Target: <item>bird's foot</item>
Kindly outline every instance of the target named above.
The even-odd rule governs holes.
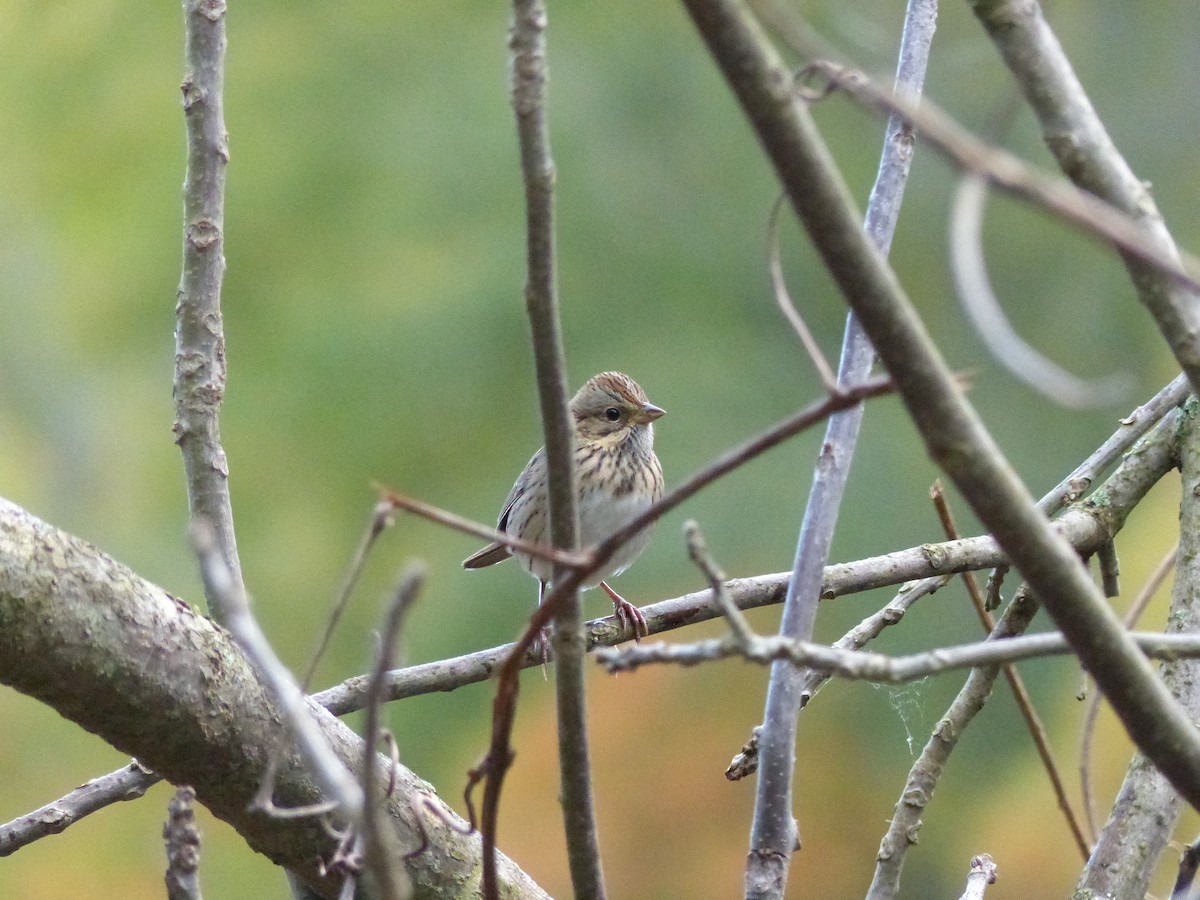
[[[547,667],[552,657],[551,642],[551,628],[543,627],[530,645],[530,651],[535,659],[540,659],[544,679],[548,679]]]
[[[640,641],[641,637],[649,635],[648,623],[645,616],[639,608],[630,603],[615,591],[605,582],[601,581],[599,586],[607,593],[613,604],[616,617],[623,627],[632,627],[635,641]]]

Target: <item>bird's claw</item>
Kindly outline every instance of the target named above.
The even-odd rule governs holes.
[[[540,657],[544,678],[546,675],[546,667],[551,659],[551,630],[547,627],[543,627],[531,643],[531,650],[535,658]]]
[[[599,584],[608,595],[613,603],[615,616],[624,628],[632,628],[635,641],[640,642],[641,637],[648,637],[650,634],[647,619],[640,609],[626,600],[603,581]]]

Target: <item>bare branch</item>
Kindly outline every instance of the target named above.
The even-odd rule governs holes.
[[[174,435],[183,457],[192,523],[205,519],[215,531],[222,558],[239,590],[243,589],[228,487],[228,461],[220,441],[218,413],[225,388],[226,365],[220,294],[225,265],[223,246],[225,174],[229,156],[223,113],[223,71],[225,47],[225,0],[185,0],[185,73],[182,87],[184,112],[188,135],[188,160],[184,188],[183,268],[176,306],[175,411]],[[206,595],[211,615],[219,622],[224,622],[225,613],[214,596]]]
[[[179,787],[168,806],[168,818],[163,830],[168,860],[168,867],[165,876],[168,900],[201,900],[202,896],[199,885],[198,870],[200,855],[200,834],[195,822],[193,805],[195,800],[195,792],[190,786]]]
[[[364,807],[361,827],[365,858],[370,872],[384,900],[401,900],[411,895],[412,885],[405,872],[398,865],[401,855],[393,832],[384,826],[384,803],[376,800],[377,789],[376,780],[378,765],[377,749],[381,734],[382,683],[386,672],[391,668],[396,644],[406,617],[423,583],[425,572],[421,564],[410,565],[401,577],[388,605],[375,666],[368,688],[361,779]],[[390,775],[385,781],[384,799],[390,795],[394,787],[394,776]],[[394,772],[397,763],[394,759],[389,772]],[[395,742],[388,740],[394,753]]]
[[[795,764],[796,719],[805,701],[803,690],[805,673],[788,666],[777,666],[772,669],[758,744],[761,759],[745,880],[747,897],[782,898],[792,848],[798,844],[792,799]],[[822,580],[864,414],[862,405],[832,414],[827,424],[797,542],[792,577],[784,604],[779,636],[807,641],[812,636]],[[897,116],[889,119],[878,176],[871,195],[864,228],[881,253],[886,256],[893,236],[913,155],[913,135],[907,123]],[[909,0],[905,19],[897,73],[897,89],[920,95],[936,22],[937,0]],[[876,353],[861,323],[852,311],[847,318],[838,373],[839,386],[856,385],[868,380]]]
[[[556,547],[570,552],[578,546],[579,528],[574,469],[574,423],[569,410],[555,268],[554,195],[555,166],[551,155],[546,105],[546,43],[547,9],[544,0],[514,0],[509,46],[512,54],[512,99],[516,118],[525,188],[527,227],[527,277],[525,297],[533,342],[546,454],[551,539]],[[577,586],[562,581],[563,569],[559,568],[552,580],[570,585],[562,588],[554,614],[555,668],[561,796],[570,871],[575,895],[586,900],[599,900],[605,896],[592,794],[584,684],[582,618]],[[494,846],[499,793],[509,756],[502,752],[491,760],[484,796],[482,826],[487,857]],[[490,863],[485,869],[484,894],[491,900],[499,896]],[[496,703],[516,704],[516,686],[498,694]]]
[[[548,545],[532,543],[508,532],[499,531],[493,527],[480,524],[429,504],[405,496],[382,486],[380,492],[384,502],[395,508],[402,509],[455,530],[473,535],[487,541],[494,541],[533,557],[548,560],[562,566],[572,568],[587,565],[591,561],[586,550],[567,551]]]
[[[246,597],[224,564],[212,532],[200,520],[192,532],[207,593],[219,600],[226,611],[226,626],[271,689],[276,701],[284,712],[287,723],[300,744],[328,798],[336,802],[343,817],[355,825],[360,821],[363,804],[361,789],[346,767],[333,753],[312,720],[305,696],[291,674],[278,658],[250,612]]]
[[[837,380],[821,349],[794,303],[787,288],[780,257],[779,236],[779,215],[787,196],[781,194],[772,207],[768,218],[767,235],[767,262],[772,289],[778,306],[786,319],[798,336],[825,389],[831,392],[836,390]]]
[[[933,460],[946,472],[1054,618],[1108,698],[1131,736],[1189,801],[1200,808],[1200,737],[1184,712],[1158,680],[1152,667],[1126,634],[1069,545],[1056,535],[957,385],[896,278],[857,223],[849,193],[802,102],[793,99],[789,72],[742,8],[728,0],[685,0],[687,8],[751,121],[809,235],[852,308],[860,318],[896,384]]]
[[[729,658],[741,658],[761,665],[781,661],[795,666],[816,669],[840,678],[884,684],[902,684],[965,668],[1000,667],[1008,663],[1072,653],[1072,647],[1060,632],[1046,632],[1037,634],[934,649],[905,656],[892,656],[770,636],[754,636],[747,643],[733,636],[690,643],[658,643],[619,648],[599,648],[595,654],[597,661],[613,673],[632,671],[649,664],[671,664],[688,666]],[[1146,657],[1175,661],[1200,657],[1200,635],[1148,633],[1131,633],[1130,638]]]
[[[354,588],[360,576],[368,554],[375,541],[384,530],[393,524],[393,504],[380,501],[374,509],[369,523],[351,560],[319,641],[312,655],[300,684],[303,691],[307,692],[320,662],[347,606]]]
[[[1071,804],[1058,766],[1053,756],[1047,732],[1020,674],[1012,664],[1005,664],[1002,669],[1048,776],[1058,804],[1084,861],[1090,856],[1090,847],[1083,834],[1082,826]],[[967,571],[962,577],[973,605],[987,634],[995,630],[996,622],[986,607],[986,600],[973,574]],[[958,538],[958,531],[940,483],[935,481],[930,493],[947,537],[953,539]]]
[[[922,815],[933,794],[951,754],[965,730],[987,701],[999,671],[999,666],[991,665],[972,670],[965,684],[937,725],[910,771],[877,855],[875,872],[866,900],[891,900],[897,895],[902,867],[909,848],[916,843]],[[1040,605],[1023,587],[1017,593],[986,643],[1005,645],[1019,638],[1011,637],[1025,631]]]
[[[728,624],[735,639],[744,645],[749,645],[755,636],[746,619],[734,602],[725,586],[726,576],[712,557],[695,521],[691,519],[683,525],[688,548],[689,556],[705,575],[709,581],[713,602]]]
[[[1200,305],[1197,301],[1196,260],[1184,257],[1183,265],[1193,278],[1177,279],[1177,267],[1163,266],[1182,257],[1155,206],[1147,183],[1136,175],[1117,150],[1035,0],[972,0],[970,5],[1016,79],[1025,98],[1040,121],[1045,142],[1064,173],[1080,188],[1119,210],[1140,236],[1137,246],[1118,242],[1141,303],[1149,310],[1193,388],[1200,388]]]
[[[1112,809],[1078,885],[1080,891],[1115,896],[1144,896],[1154,865],[1168,843],[1180,810],[1180,800],[1171,784],[1139,755],[1135,754]],[[1180,476],[1182,485],[1179,521],[1179,547],[1165,636],[1200,634],[1200,500],[1196,493],[1200,480],[1200,430],[1196,429],[1195,401],[1190,401],[1180,424]],[[1162,666],[1162,682],[1194,720],[1200,717],[1200,662],[1177,661]]]
[[[43,837],[60,833],[86,816],[117,802],[141,798],[151,786],[162,780],[160,776],[143,767],[137,760],[132,760],[129,764],[110,774],[96,778],[77,788],[58,800],[22,816],[0,827],[0,857],[7,856]]]
[[[997,879],[997,868],[990,855],[983,854],[972,858],[966,889],[958,900],[983,900],[987,886],[995,883]]]
[[[333,851],[334,841],[310,821],[274,818],[248,808],[265,766],[280,738],[282,714],[229,633],[90,545],[45,523],[10,502],[0,499],[0,658],[0,682],[34,698],[175,783],[193,785],[199,799],[214,815],[232,825],[253,849],[289,869],[324,898],[337,896],[339,880],[321,874],[316,863]],[[397,789],[389,801],[389,824],[403,847],[417,847],[422,839],[413,819],[413,806],[442,812],[425,816],[430,849],[405,863],[419,894],[477,892],[482,863],[479,836],[463,836],[461,821],[422,780],[401,765],[395,771]],[[292,748],[280,760],[277,794],[288,806],[301,806],[319,799],[323,791],[299,752]],[[345,766],[357,773],[362,761],[362,740],[324,709],[309,706],[322,737]],[[546,897],[508,858],[501,858],[499,875],[512,897]]]

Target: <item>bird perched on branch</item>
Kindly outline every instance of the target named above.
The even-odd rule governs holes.
[[[660,463],[653,450],[653,424],[665,411],[649,402],[642,388],[627,375],[607,371],[591,378],[570,401],[575,441],[574,461],[580,547],[592,546],[604,540],[662,497],[664,482]],[[514,484],[499,516],[498,530],[536,544],[550,544],[547,468],[544,446],[536,452]],[[635,638],[649,633],[643,612],[616,593],[605,581],[624,570],[642,553],[650,538],[649,526],[631,537],[600,570],[585,579],[581,586],[585,589],[599,585],[611,598],[618,620],[633,628]],[[493,542],[462,562],[467,569],[484,568],[513,556],[539,583],[539,604],[552,580],[554,564]]]

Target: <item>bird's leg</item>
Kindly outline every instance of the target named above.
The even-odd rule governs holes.
[[[551,632],[549,626],[544,626],[532,645],[535,653],[540,652],[543,676],[544,680],[548,680],[547,671],[547,665],[550,659],[550,646]],[[544,599],[547,583],[539,580],[539,595],[538,602],[539,608]]]
[[[606,582],[601,581],[599,586],[606,592],[613,603],[616,617],[623,627],[632,626],[635,641],[640,642],[641,636],[649,636],[648,623],[642,611],[627,601],[610,587]]]

